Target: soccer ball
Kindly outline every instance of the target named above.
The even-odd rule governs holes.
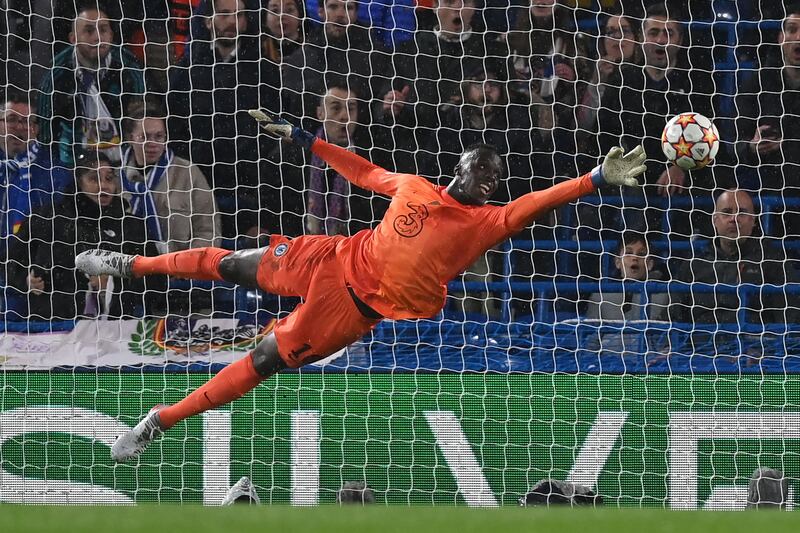
[[[713,161],[719,149],[719,134],[715,125],[706,117],[698,113],[686,112],[673,117],[666,125],[661,136],[662,149],[668,160],[685,170],[696,170],[704,167]]]

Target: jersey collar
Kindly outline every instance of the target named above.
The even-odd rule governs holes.
[[[446,204],[455,207],[463,209],[474,209],[482,206],[464,204],[460,202],[450,195],[447,191],[446,186],[441,186],[441,196],[445,203]]]

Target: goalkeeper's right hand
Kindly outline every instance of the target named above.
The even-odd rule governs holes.
[[[603,163],[592,172],[592,180],[596,187],[608,184],[609,185],[639,186],[640,184],[638,177],[648,169],[645,164],[646,158],[644,148],[640,145],[635,148],[626,154],[622,148],[618,147],[612,148],[605,157]]]
[[[267,133],[279,138],[294,142],[304,148],[310,149],[316,137],[309,132],[293,125],[286,120],[275,117],[264,110],[256,109],[251,109],[248,112],[259,124]]]

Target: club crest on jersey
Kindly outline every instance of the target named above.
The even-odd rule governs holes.
[[[419,234],[423,228],[423,222],[429,215],[427,207],[423,204],[409,202],[406,204],[410,211],[409,213],[398,215],[393,222],[393,227],[397,233],[403,237],[410,238]]]
[[[277,245],[274,250],[274,256],[276,257],[280,257],[284,255],[288,250],[289,247],[288,244],[282,243],[278,245]]]

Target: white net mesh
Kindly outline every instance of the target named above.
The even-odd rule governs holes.
[[[365,482],[378,502],[493,506],[558,497],[565,485],[536,482],[550,478],[584,486],[613,505],[742,508],[751,472],[766,466],[797,477],[797,271],[800,54],[800,7],[727,1],[662,6],[650,1],[565,1],[441,0],[433,5],[403,0],[390,2],[203,0],[87,3],[8,0],[1,2],[3,115],[0,123],[3,338],[0,342],[0,501],[34,503],[220,502],[235,480],[249,475],[264,502],[309,505],[334,501],[346,481]],[[225,364],[240,358],[300,302],[239,284],[151,276],[132,280],[76,273],[75,255],[96,248],[148,255],[212,246],[238,251],[269,245],[269,235],[351,235],[379,224],[391,199],[351,184],[317,155],[262,134],[247,110],[259,107],[392,171],[419,175],[447,186],[465,148],[481,142],[498,148],[507,173],[492,201],[499,205],[590,171],[612,147],[644,145],[649,160],[641,190],[606,187],[542,216],[532,227],[495,246],[450,285],[445,309],[430,319],[384,322],[366,337],[321,363],[274,377],[239,401],[179,424],[143,455],[138,467],[112,465],[107,447],[154,404],[177,402]],[[661,150],[661,131],[669,118],[689,110],[711,118],[721,134],[720,150],[712,166],[689,173],[668,164]]]

